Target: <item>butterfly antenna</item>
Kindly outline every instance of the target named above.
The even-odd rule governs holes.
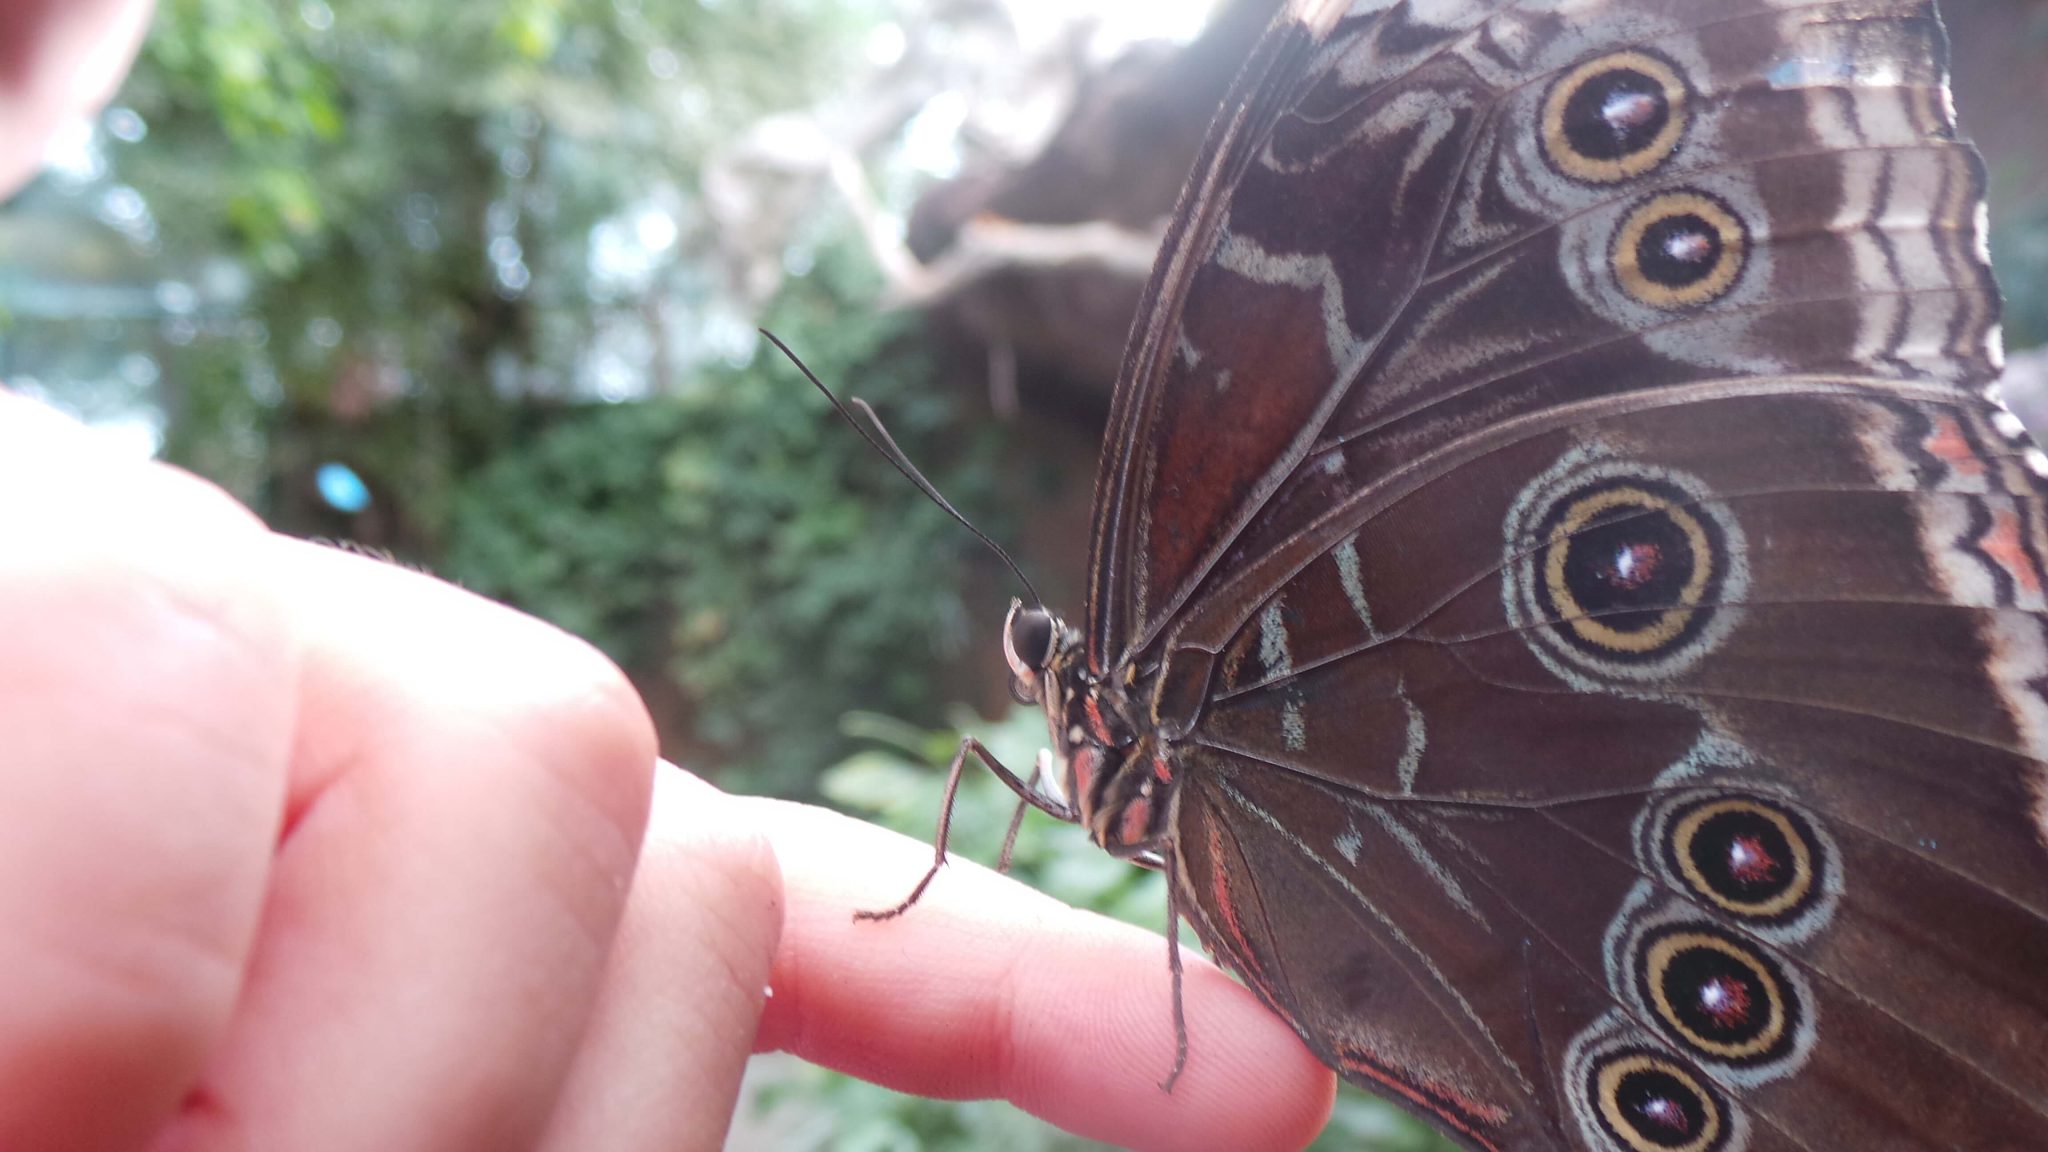
[[[915,466],[894,440],[872,407],[857,396],[849,399],[866,417],[872,430],[854,417],[852,413],[782,340],[765,329],[758,329],[813,385],[831,404],[837,413],[885,459],[928,498],[994,552],[1024,586],[1034,607],[1042,607],[1043,603],[1034,585],[1005,549],[957,510]]]

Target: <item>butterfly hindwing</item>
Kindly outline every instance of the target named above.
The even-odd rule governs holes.
[[[1854,386],[1715,396],[1585,420],[1500,443],[1466,466],[1439,470],[1344,533],[1328,528],[1324,549],[1258,606],[1213,663],[1209,699],[1185,759],[1190,790],[1227,775],[1235,830],[1280,819],[1300,872],[1334,872],[1395,919],[1398,939],[1420,942],[1492,899],[1502,906],[1457,952],[1512,966],[1522,951],[1580,974],[1605,1007],[1547,1027],[1576,1056],[1649,1044],[1751,1129],[1730,1147],[1762,1147],[1766,1129],[1797,1147],[1828,1148],[1827,1130],[1865,1132],[1853,1147],[1923,1148],[1975,1131],[1979,1148],[2048,1126],[2047,995],[2029,975],[2048,954],[2048,869],[2040,715],[2048,638],[2041,602],[2044,503],[2022,450],[2003,446],[1991,405],[1971,396],[1868,380]],[[1780,978],[1805,1040],[1756,1069],[1718,1065],[1644,1005],[1655,933],[1695,945],[1691,964],[1732,963],[1724,979],[1761,972],[1749,996]],[[1810,899],[1827,913],[1733,913],[1714,896],[1790,873],[1799,858],[1811,863]],[[1398,824],[1429,849],[1425,871],[1356,865],[1359,829]],[[1553,1112],[1567,1119],[1597,1109],[1559,1050],[1547,1065]],[[1369,1086],[1403,1067],[1420,1082],[1446,1082],[1413,1036],[1359,1080]],[[1564,1145],[1519,1136],[1498,1147],[1630,1148],[1585,1125]],[[1356,1021],[1311,1010],[1289,1015],[1306,1032],[1344,1034]],[[1203,820],[1190,809],[1180,842],[1211,835]],[[1341,955],[1347,936],[1323,922],[1318,939]],[[1923,1097],[1888,1087],[1908,1075]]]
[[[1528,1031],[1518,955],[1500,953],[1488,923],[1433,914],[1441,891],[1420,860],[1400,850],[1398,825],[1378,822],[1299,781],[1267,780],[1270,768],[1222,753],[1205,750],[1178,799],[1187,835],[1178,840],[1175,880],[1187,894],[1188,917],[1207,946],[1296,1028],[1320,1058],[1354,1082],[1436,1117],[1452,1133],[1481,1146],[1546,1147],[1555,1128]],[[1313,805],[1306,809],[1274,808],[1275,790]]]

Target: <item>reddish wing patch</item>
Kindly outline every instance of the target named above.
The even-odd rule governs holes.
[[[2043,585],[2042,576],[2022,540],[2020,519],[2016,510],[2010,507],[1997,507],[1992,512],[1993,524],[1979,542],[1982,552],[2007,573],[2017,587],[2025,594],[2040,595]]]
[[[1395,1095],[1410,1101],[1430,1114],[1486,1152],[1500,1152],[1501,1146],[1489,1137],[1507,1122],[1508,1114],[1504,1109],[1483,1105],[1434,1080],[1413,1081],[1397,1070],[1382,1064],[1362,1049],[1345,1047],[1336,1052],[1339,1069],[1365,1078]]]
[[[1246,977],[1263,988],[1271,987],[1241,922],[1237,902],[1233,897],[1228,872],[1222,861],[1225,847],[1221,840],[1225,830],[1219,821],[1208,823],[1208,855],[1212,863],[1210,882],[1215,906],[1220,910],[1224,922],[1221,926],[1231,939],[1232,950]]]
[[[1976,477],[1984,474],[1985,464],[1953,416],[1944,414],[1934,417],[1934,431],[1923,440],[1923,446],[1927,452],[1944,462],[1958,475]]]

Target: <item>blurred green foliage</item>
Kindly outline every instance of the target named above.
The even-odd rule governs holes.
[[[1000,1101],[942,1102],[906,1096],[820,1069],[808,1068],[762,1093],[762,1108],[829,1112],[840,1121],[797,1152],[1060,1152],[1101,1147],[1057,1131]],[[953,729],[930,731],[873,715],[850,715],[847,730],[875,745],[834,767],[823,779],[823,792],[835,805],[922,840],[932,836],[941,804],[945,770],[965,731],[982,739],[999,761],[1020,770],[1033,763],[1048,737],[1042,710],[1020,706],[993,723],[959,711]],[[1019,879],[1066,902],[1156,931],[1164,929],[1165,877],[1112,858],[1091,843],[1082,829],[1030,813],[1018,835],[1010,871]],[[1457,1147],[1388,1103],[1348,1086],[1342,1087],[1331,1123],[1312,1147],[1321,1152],[1451,1152]],[[971,763],[955,799],[950,838],[955,853],[993,863],[1017,800],[993,775]],[[1182,940],[1198,947],[1190,932]],[[1162,941],[1161,978],[1166,964]]]
[[[587,225],[631,199],[636,183],[693,179],[705,156],[753,118],[815,99],[842,81],[853,41],[874,24],[883,5],[859,0],[770,0],[742,5],[646,3],[641,0],[502,0],[489,4],[420,3],[415,0],[353,0],[337,12],[320,0],[164,0],[143,57],[121,98],[144,116],[158,145],[139,150],[126,172],[149,196],[165,226],[209,246],[254,255],[279,282],[345,287],[319,265],[347,258],[378,273],[376,288],[354,303],[381,314],[408,293],[401,272],[481,271],[486,261],[452,259],[462,252],[412,243],[396,213],[416,194],[434,201],[447,243],[472,246],[485,231],[480,211],[495,194],[527,185],[546,192],[545,219],[531,236],[576,264]],[[430,281],[415,298],[430,297],[446,285]]]
[[[1991,238],[1994,266],[2006,301],[2003,316],[2007,346],[2025,350],[2048,342],[2048,195],[2036,190],[2013,188],[2008,202],[2020,207],[2007,211],[1993,229]]]
[[[690,372],[745,349],[745,326],[707,321],[721,298],[703,268],[704,220],[693,193],[705,160],[743,124],[831,92],[857,54],[847,49],[874,21],[877,4],[794,0],[727,6],[611,0],[512,0],[484,5],[358,0],[332,10],[322,0],[167,0],[121,100],[147,124],[147,138],[119,150],[120,176],[144,196],[165,266],[189,271],[198,296],[168,322],[158,349],[171,416],[166,455],[224,481],[274,519],[296,528],[292,469],[343,446],[376,493],[404,504],[383,545],[429,560],[442,548],[460,479],[487,461],[526,446],[536,405],[591,394],[588,365],[597,335],[631,323],[661,347],[633,382],[659,394],[687,387]],[[659,206],[680,233],[654,269],[620,284],[593,260],[593,229],[647,206]]]
[[[461,484],[444,571],[479,591],[522,605],[590,639],[645,679],[669,676],[693,701],[695,735],[722,753],[719,771],[733,787],[808,795],[813,771],[837,754],[839,716],[861,706],[929,717],[939,696],[932,679],[945,638],[960,629],[960,559],[972,539],[885,464],[778,355],[765,351],[744,367],[709,366],[680,394],[633,404],[592,406],[557,418],[522,451],[501,456]],[[846,303],[870,291],[859,256],[828,248],[811,275],[791,282],[766,319],[826,379],[857,386],[953,496],[973,507],[988,475],[970,438],[953,437],[948,405],[905,346],[904,323],[867,317]]]

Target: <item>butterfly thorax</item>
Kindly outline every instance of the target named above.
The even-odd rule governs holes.
[[[1040,763],[1039,785],[1060,789],[1078,821],[1101,847],[1122,859],[1156,854],[1169,832],[1175,791],[1173,773],[1160,741],[1131,721],[1131,685],[1127,677],[1100,677],[1089,668],[1080,633],[1042,607],[1013,604],[1005,626],[1005,651],[1012,673],[1012,693],[1020,702],[1040,704],[1046,712],[1053,764]]]

